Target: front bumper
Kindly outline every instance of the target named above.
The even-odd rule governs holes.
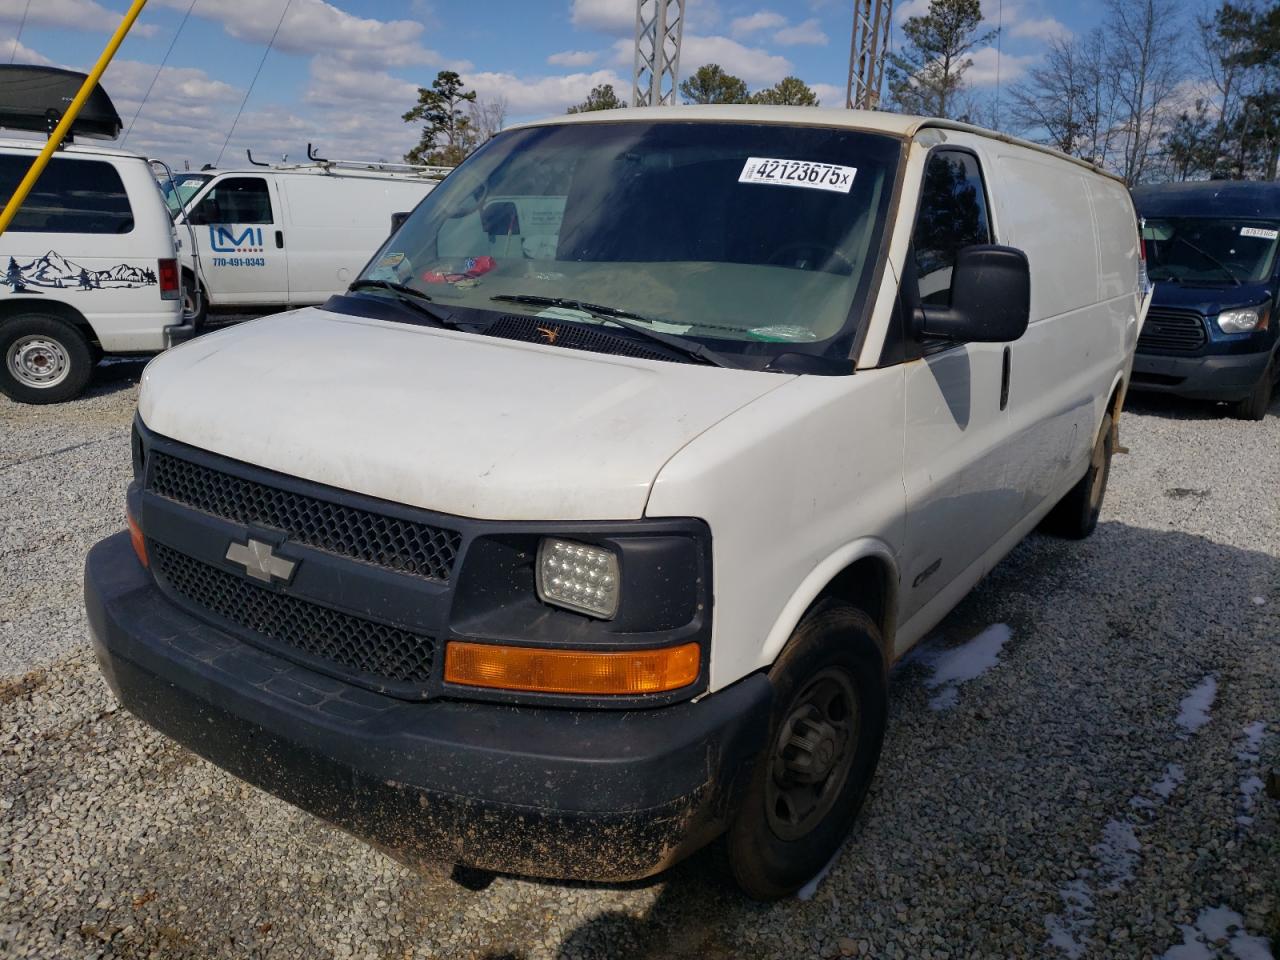
[[[303,668],[222,633],[171,604],[135,559],[126,532],[97,543],[85,562],[85,598],[94,646],[104,675],[120,702],[135,715],[215,764],[411,863],[442,861],[498,872],[617,883],[652,875],[676,862],[722,832],[766,738],[772,692],[767,676],[755,675],[701,700],[650,709],[595,711],[432,700],[414,703],[387,697]]]
[[[1135,354],[1130,390],[1168,393],[1192,399],[1227,401],[1241,400],[1250,394],[1263,374],[1271,354],[1269,350],[1254,353],[1181,357],[1141,353]]]

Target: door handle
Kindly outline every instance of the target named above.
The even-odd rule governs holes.
[[[283,230],[275,230],[275,242],[277,249],[282,249],[284,246]]]
[[[1006,409],[1009,397],[1011,372],[1011,347],[1006,345],[1003,352],[1002,367],[1002,381],[1000,395],[1000,408],[1002,411]]]

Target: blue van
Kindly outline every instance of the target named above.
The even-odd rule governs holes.
[[[1229,402],[1236,418],[1260,421],[1266,415],[1280,371],[1280,318],[1274,314],[1280,288],[1280,182],[1208,181],[1139,186],[1132,193],[1142,224],[1148,274],[1156,289],[1137,347],[1130,389],[1165,392],[1189,398]]]

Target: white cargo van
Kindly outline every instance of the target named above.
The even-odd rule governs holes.
[[[385,245],[345,296],[203,338],[154,361],[144,376],[134,439],[129,531],[100,542],[87,557],[86,604],[102,671],[126,708],[230,771],[413,862],[436,859],[486,870],[614,882],[653,874],[722,834],[736,881],[754,898],[782,897],[816,874],[848,833],[877,767],[887,713],[887,670],[1038,523],[1079,538],[1095,528],[1143,310],[1137,221],[1124,183],[1077,160],[956,123],[839,109],[686,106],[573,115],[502,132],[461,165]]]
[[[177,216],[177,224],[189,223],[195,230],[198,259],[184,249],[185,287],[201,294],[202,306],[189,297],[187,308],[200,322],[208,308],[228,310],[317,304],[346,287],[391,232],[393,214],[410,212],[450,169],[319,161],[313,163],[219,171],[185,202],[185,213]],[[180,230],[179,247],[190,244]]]
[[[69,399],[82,392],[102,354],[157,352],[192,332],[184,324],[174,230],[147,159],[107,147],[71,144],[57,152],[0,242],[0,391],[25,403],[51,403]],[[44,144],[31,140],[0,140],[0,198],[10,198]]]

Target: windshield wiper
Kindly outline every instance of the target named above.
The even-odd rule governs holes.
[[[432,300],[429,296],[407,285],[393,281],[363,278],[353,282],[347,287],[349,293],[367,289],[379,289],[392,293],[396,302],[413,309],[433,322],[433,324],[447,329],[460,329],[449,313],[441,308],[429,306]]]
[[[538,306],[553,306],[577,310],[604,322],[608,322],[641,335],[697,361],[725,368],[740,368],[740,365],[691,338],[661,332],[643,325],[660,322],[639,314],[608,306],[582,302],[574,299],[531,295],[494,295],[490,300]]]
[[[1199,254],[1209,261],[1216,267],[1223,271],[1231,280],[1235,286],[1240,286],[1241,282],[1231,270],[1219,260],[1197,245],[1178,234],[1173,237],[1174,241],[1180,242]]]

